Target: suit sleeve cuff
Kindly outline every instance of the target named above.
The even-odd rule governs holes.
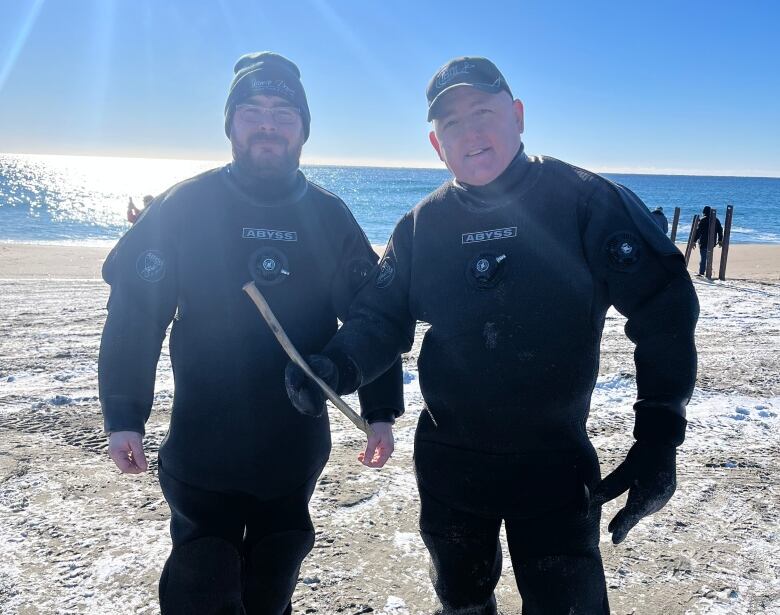
[[[335,349],[325,350],[322,354],[332,361],[338,370],[338,383],[335,391],[340,395],[346,395],[355,392],[360,386],[362,382],[362,374],[360,369],[351,357],[339,350]]]
[[[104,431],[108,434],[121,431],[132,431],[145,435],[145,419],[149,413],[142,408],[136,401],[122,396],[112,396],[101,399],[101,404],[104,417]]]
[[[395,420],[399,415],[397,411],[387,408],[377,408],[365,412],[363,416],[369,424],[380,422],[384,422],[392,424],[395,424]]]
[[[687,423],[686,419],[678,413],[658,408],[640,408],[635,411],[635,422],[633,434],[636,440],[656,444],[672,446],[678,446],[684,442]]]

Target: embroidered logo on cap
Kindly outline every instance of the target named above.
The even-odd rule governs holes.
[[[266,80],[252,79],[250,84],[252,92],[274,92],[279,93],[284,97],[295,97],[295,91],[288,86],[284,80]]]
[[[449,67],[438,75],[436,79],[436,88],[442,88],[459,76],[461,75],[468,74],[475,66],[474,64],[464,61]]]

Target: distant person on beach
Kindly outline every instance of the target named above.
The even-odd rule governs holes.
[[[459,57],[447,63],[432,77],[427,90],[430,143],[455,177],[422,200],[397,224],[380,264],[362,288],[338,334],[311,361],[316,371],[343,395],[370,382],[413,345],[416,321],[429,323],[417,361],[424,404],[416,431],[414,461],[421,502],[420,531],[432,561],[431,579],[445,614],[496,614],[494,591],[502,570],[499,532],[503,520],[524,615],[610,613],[599,545],[600,506],[628,491],[627,501],[607,527],[617,545],[642,518],[663,508],[676,487],[676,447],[683,442],[686,428],[685,409],[693,390],[696,372],[694,333],[699,305],[682,256],[668,238],[659,235],[642,202],[632,192],[597,175],[552,158],[526,155],[521,138],[524,126],[523,106],[493,63],[482,57]],[[628,318],[625,331],[635,346],[637,391],[633,446],[615,471],[600,481],[599,462],[586,430],[590,401],[599,369],[599,347],[606,314],[611,305]],[[288,395],[302,413],[319,416],[325,407],[322,395],[294,364],[287,364]],[[381,436],[392,442],[391,425],[384,424]]]
[[[706,271],[706,265],[709,243],[711,216],[711,206],[704,206],[702,212],[703,216],[699,221],[694,237],[694,241],[698,243],[700,251],[700,261],[698,275],[703,276]],[[715,217],[715,232],[716,246],[721,246],[723,239],[723,230],[720,220]]]
[[[175,185],[159,197],[111,251],[102,274],[112,287],[99,358],[100,397],[111,457],[123,473],[138,473],[148,470],[142,439],[153,404],[156,367],[167,327],[173,321],[169,346],[175,386],[170,426],[159,452],[159,480],[171,512],[172,550],[162,572],[159,589],[162,614],[288,614],[301,562],[315,543],[308,506],[316,481],[329,457],[331,442],[327,415],[315,420],[293,411],[282,384],[287,357],[241,287],[249,280],[259,286],[297,347],[306,354],[318,351],[335,333],[354,296],[379,259],[342,200],[308,180],[299,169],[299,159],[310,128],[310,112],[297,65],[280,55],[266,51],[240,57],[225,105],[225,131],[232,145],[233,162]],[[403,411],[401,366],[399,360],[359,393],[363,416],[373,425],[391,424]],[[368,466],[382,465],[392,451],[392,443],[369,440],[360,458]],[[131,491],[118,504],[128,505]]]
[[[668,234],[668,220],[663,211],[663,207],[657,206],[651,213],[653,221],[657,224],[664,234]]]
[[[141,213],[141,209],[138,208],[133,201],[132,197],[129,197],[127,208],[127,221],[134,225]]]
[[[131,224],[135,224],[138,219],[143,211],[149,206],[154,199],[153,195],[145,195],[143,198],[143,205],[141,209],[137,208],[133,201],[132,197],[129,198],[127,210],[127,219]]]

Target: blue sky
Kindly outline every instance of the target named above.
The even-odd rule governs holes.
[[[459,55],[487,55],[497,64],[526,108],[526,145],[529,152],[549,155],[597,170],[780,176],[780,3],[770,1],[732,2],[513,1],[445,2],[299,0],[291,2],[212,0],[203,3],[181,0],[11,0],[0,3],[0,152],[79,154],[228,159],[230,146],[222,130],[223,107],[235,60],[247,51],[275,50],[299,64],[313,117],[311,137],[303,152],[307,162],[435,166],[438,160],[428,142],[424,92],[428,79],[446,60]]]

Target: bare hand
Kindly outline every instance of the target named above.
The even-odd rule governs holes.
[[[143,436],[139,433],[132,431],[120,431],[111,433],[109,439],[109,455],[119,469],[123,473],[138,474],[146,471],[148,467],[143,448],[142,440]]]
[[[371,424],[373,435],[368,437],[365,451],[358,454],[358,459],[364,466],[375,468],[382,468],[391,456],[394,450],[394,443],[392,423],[384,422],[376,422]]]

